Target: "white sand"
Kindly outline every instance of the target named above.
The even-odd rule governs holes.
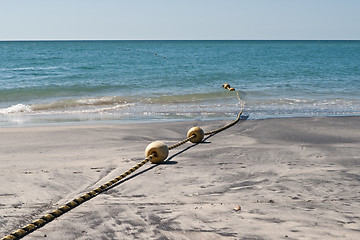
[[[23,239],[218,239],[360,239],[360,117],[330,117],[326,118],[297,118],[242,121],[231,128],[209,138],[203,143],[196,145],[188,143],[170,152],[170,159],[162,165],[146,164],[125,181],[110,190],[95,197],[28,235]],[[9,128],[0,129],[0,238],[38,218],[86,192],[114,178],[144,159],[144,149],[152,141],[161,140],[170,145],[184,138],[188,129],[198,123],[206,131],[215,129],[226,122],[189,122],[158,124],[70,126]],[[235,206],[240,206],[242,210],[234,211]]]

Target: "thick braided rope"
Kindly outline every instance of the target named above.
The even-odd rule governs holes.
[[[184,144],[197,136],[193,135],[173,145],[168,147],[169,150],[171,150],[180,146]]]
[[[150,155],[139,163],[127,171],[110,181],[104,184],[99,187],[92,190],[69,202],[55,210],[47,214],[27,225],[2,238],[1,240],[14,240],[19,239],[23,237],[41,227],[50,222],[56,218],[85,202],[91,199],[101,193],[107,190],[116,183],[123,179],[144,165],[152,159],[155,155]]]

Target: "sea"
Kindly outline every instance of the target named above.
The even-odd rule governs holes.
[[[54,124],[99,123],[135,123],[181,121],[231,120],[235,118],[243,102],[245,107],[243,115],[249,119],[258,119],[292,117],[335,116],[347,116],[360,115],[360,41],[132,41],[0,41],[0,127],[24,126]],[[237,91],[228,91],[222,88],[223,83],[229,83]],[[236,93],[240,96],[240,103]]]

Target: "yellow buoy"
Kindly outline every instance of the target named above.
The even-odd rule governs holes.
[[[195,137],[190,140],[193,143],[198,143],[202,141],[204,137],[204,131],[199,127],[192,127],[187,133],[187,137],[192,137],[190,136],[195,135]]]
[[[230,85],[226,83],[225,83],[222,85],[224,89],[226,89],[230,88]]]
[[[147,146],[145,150],[145,156],[147,157],[153,154],[155,155],[150,161],[157,164],[162,162],[167,158],[169,151],[168,146],[164,143],[160,141],[154,141]]]

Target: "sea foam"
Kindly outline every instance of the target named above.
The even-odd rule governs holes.
[[[1,108],[0,110],[0,114],[9,115],[7,114],[22,113],[27,113],[32,111],[31,107],[27,105],[21,104],[17,104],[6,108]]]

